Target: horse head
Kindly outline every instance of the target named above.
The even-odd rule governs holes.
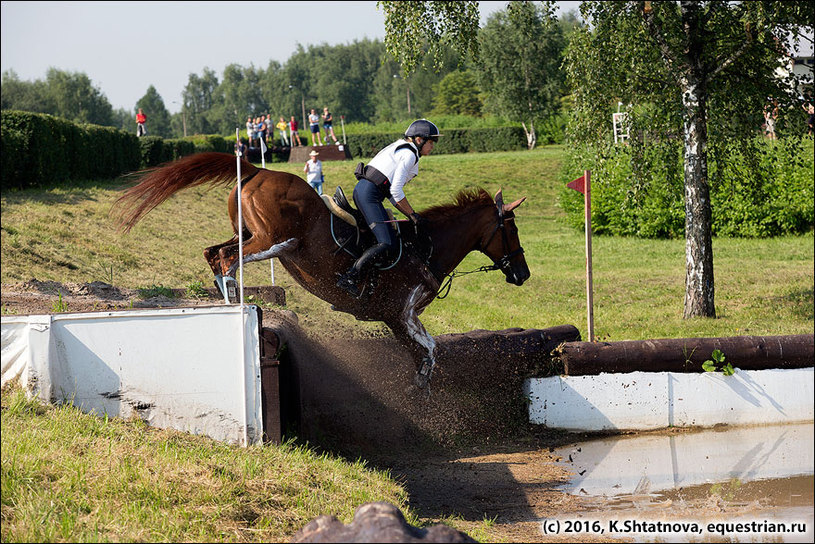
[[[518,234],[518,230],[515,224],[513,211],[524,201],[526,197],[521,198],[510,204],[504,204],[501,189],[495,196],[496,215],[493,223],[487,230],[481,241],[481,251],[493,260],[495,267],[503,272],[507,282],[520,286],[530,277],[530,272],[524,257],[524,251],[521,246]]]

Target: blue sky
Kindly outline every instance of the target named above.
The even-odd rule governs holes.
[[[384,38],[384,16],[373,1],[201,2],[81,2],[1,1],[1,71],[15,70],[20,79],[30,81],[44,78],[49,67],[72,72],[84,72],[116,108],[132,109],[151,84],[155,86],[170,112],[180,111],[181,93],[190,73],[201,74],[206,66],[220,77],[225,67],[231,63],[265,69],[272,59],[284,64],[299,43],[304,46],[326,43],[330,45],[350,43],[356,40]],[[506,1],[480,1],[482,24],[488,15],[505,7]],[[562,10],[577,10],[578,1],[560,2]]]

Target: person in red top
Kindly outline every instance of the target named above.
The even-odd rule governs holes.
[[[297,142],[297,146],[302,146],[301,139],[300,141],[298,130],[298,124],[294,116],[291,116],[289,124],[290,129],[291,143],[293,146],[295,141]]]
[[[146,116],[143,112],[142,108],[139,108],[136,116],[137,126],[137,136],[140,137],[146,134]]]

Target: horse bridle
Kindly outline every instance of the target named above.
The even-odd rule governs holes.
[[[503,270],[511,266],[510,260],[516,256],[524,253],[523,248],[519,245],[518,249],[509,252],[509,243],[505,225],[506,219],[503,208],[503,203],[496,205],[498,220],[490,236],[485,244],[480,244],[479,250],[482,250],[490,244],[498,231],[501,231],[503,251],[504,255],[497,261],[493,259],[493,264],[489,266],[483,266],[468,272],[460,272],[454,271],[449,274],[437,292],[437,298],[442,299],[448,295],[451,287],[453,278],[477,272],[487,272],[497,270]]]

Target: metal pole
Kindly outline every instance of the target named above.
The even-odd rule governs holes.
[[[346,145],[347,145],[346,136],[344,126],[344,115],[341,115],[341,123],[343,138],[343,144]]]
[[[301,103],[303,123],[303,129],[304,131],[308,127],[304,103],[304,95],[301,90]]]

